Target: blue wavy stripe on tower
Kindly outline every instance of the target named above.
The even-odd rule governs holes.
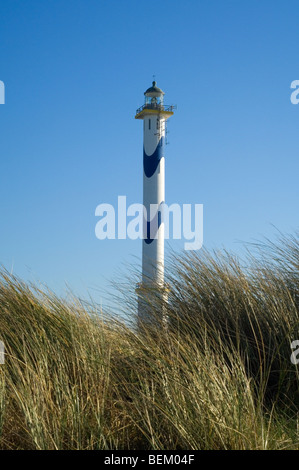
[[[154,239],[150,238],[151,230],[151,223],[154,223],[154,220],[150,221],[147,221],[146,224],[146,238],[144,238],[144,242],[147,244],[151,244]],[[163,202],[159,205],[158,215],[157,232],[162,222],[162,217],[161,206],[165,203]]]
[[[147,178],[149,178],[153,176],[156,171],[164,152],[164,137],[161,137],[155,150],[153,154],[151,155],[147,155],[144,148],[143,155],[143,160],[144,172]]]

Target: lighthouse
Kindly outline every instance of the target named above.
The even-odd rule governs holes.
[[[139,288],[150,286],[155,287],[163,291],[164,287],[164,238],[163,205],[165,201],[165,140],[167,119],[173,115],[174,106],[168,106],[164,105],[164,93],[161,89],[157,87],[156,81],[152,81],[152,86],[145,91],[145,99],[144,103],[136,112],[135,119],[143,120],[143,204],[144,208],[143,229],[142,254],[142,280]],[[139,295],[138,315],[139,319],[148,319],[148,310]]]

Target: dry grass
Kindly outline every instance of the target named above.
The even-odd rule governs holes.
[[[0,448],[6,449],[299,449],[298,418],[298,370],[290,361],[290,341],[299,338],[298,294],[299,250],[298,236],[281,239],[277,246],[267,243],[255,258],[251,256],[244,268],[235,257],[228,254],[191,253],[174,260],[169,276],[168,325],[161,324],[161,300],[150,295],[153,325],[140,332],[113,317],[100,314],[95,307],[86,308],[76,299],[71,302],[62,301],[52,293],[45,293],[3,272],[0,284],[0,339],[5,342],[7,360],[0,367]]]

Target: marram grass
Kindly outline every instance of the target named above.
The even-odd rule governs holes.
[[[86,307],[76,299],[69,302],[24,283],[3,271],[0,283],[0,338],[5,344],[5,364],[0,365],[0,449],[230,449],[299,449],[299,412],[298,368],[290,362],[290,342],[299,338],[299,280],[299,249],[298,236],[283,238],[277,245],[269,244],[260,247],[255,257],[249,256],[245,267],[236,257],[226,254],[191,253],[173,260],[168,280],[169,293],[167,306],[162,305],[158,295],[150,292],[152,325],[136,330],[129,323],[104,314],[95,307]],[[132,289],[131,305],[126,301],[127,314],[133,326],[135,294]],[[167,324],[160,321],[162,310],[167,317]]]

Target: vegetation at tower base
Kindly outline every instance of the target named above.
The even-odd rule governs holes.
[[[161,296],[149,294],[153,323],[141,331],[134,328],[135,313],[128,318],[133,323],[120,321],[111,315],[104,315],[95,305],[86,307],[77,299],[68,302],[24,283],[3,271],[0,286],[0,338],[5,344],[5,364],[0,365],[0,448],[6,449],[299,449],[298,425],[299,389],[298,367],[290,362],[292,340],[299,339],[299,279],[299,241],[296,235],[284,238],[275,244],[260,245],[255,255],[248,255],[245,266],[233,255],[226,253],[189,253],[173,260],[168,279],[167,325],[161,321]],[[128,314],[136,307],[135,282],[130,281],[131,296],[123,299]]]

